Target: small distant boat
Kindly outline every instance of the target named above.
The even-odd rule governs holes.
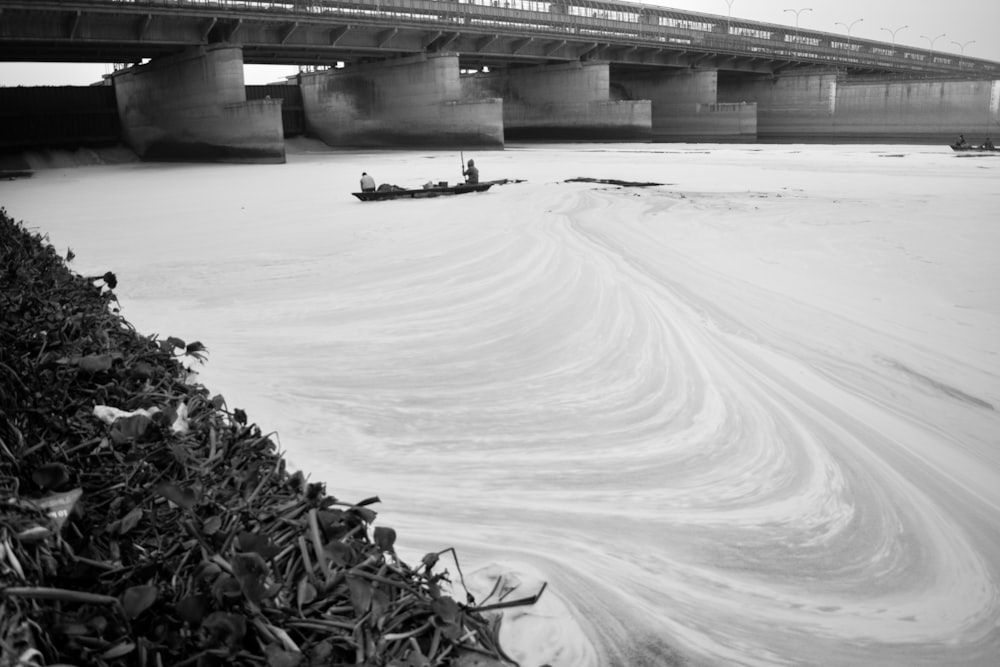
[[[987,148],[967,144],[965,145],[951,144],[950,146],[954,152],[967,152],[990,153],[1000,153],[1000,149],[995,148]]]
[[[475,184],[468,184],[464,183],[452,185],[441,183],[417,189],[388,188],[371,192],[353,192],[352,194],[362,201],[376,201],[411,198],[425,198],[452,195],[457,195],[475,192],[483,192],[489,189],[496,182],[486,182]]]

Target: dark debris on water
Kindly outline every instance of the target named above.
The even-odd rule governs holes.
[[[604,179],[588,177],[578,177],[567,179],[563,182],[570,183],[578,182],[585,183],[594,183],[615,185],[623,187],[648,187],[661,186],[666,184],[653,182],[639,182],[627,181],[616,179]]]
[[[115,275],[78,276],[46,240],[0,210],[0,667],[53,665],[162,667],[363,665],[368,667],[491,666],[514,664],[499,647],[496,607],[532,604],[538,597],[496,604],[454,599],[447,594],[452,575],[438,559],[451,549],[429,554],[414,568],[396,557],[394,529],[373,525],[378,497],[346,503],[326,493],[325,486],[289,472],[271,437],[190,378],[185,363],[203,359],[207,351],[201,343],[139,334],[116,310]]]

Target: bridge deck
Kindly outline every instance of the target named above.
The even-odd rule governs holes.
[[[461,2],[441,0],[0,0],[0,60],[131,63],[197,44],[229,41],[243,46],[245,62],[255,64],[325,65],[435,51],[459,52],[464,68],[592,59],[630,67],[708,67],[722,70],[773,73],[792,68],[834,68],[853,73],[931,76],[994,77],[1000,75],[1000,63],[962,57],[947,53],[782,26],[632,3],[591,0],[474,0]]]

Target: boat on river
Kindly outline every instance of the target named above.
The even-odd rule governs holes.
[[[964,145],[952,144],[950,146],[954,152],[959,152],[982,153],[993,154],[1000,153],[1000,149],[994,148],[988,148],[980,146],[976,146],[967,144]]]
[[[406,189],[390,186],[375,191],[359,192],[351,193],[362,201],[378,201],[395,199],[422,198],[465,194],[475,192],[483,192],[489,189],[496,182],[488,182],[473,184],[463,183],[452,185],[443,182],[435,185],[431,185],[416,189]]]

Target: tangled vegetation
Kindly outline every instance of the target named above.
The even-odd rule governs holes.
[[[189,382],[184,362],[205,356],[202,344],[140,335],[117,313],[114,274],[85,278],[74,273],[50,244],[0,211],[0,665],[199,666],[219,665],[421,667],[511,664],[496,642],[499,621],[484,612],[537,599],[476,604],[448,596],[451,575],[438,560],[446,551],[430,553],[414,568],[395,556],[393,529],[374,525],[376,498],[344,503],[298,473],[290,474],[272,439],[204,387]]]

